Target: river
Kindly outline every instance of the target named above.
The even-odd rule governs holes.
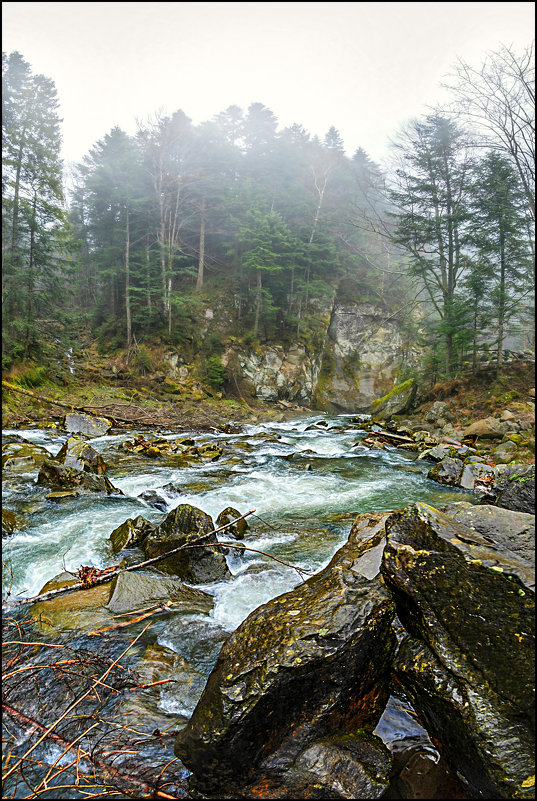
[[[108,465],[107,475],[125,496],[82,496],[60,504],[46,499],[51,489],[37,485],[37,472],[5,472],[3,490],[3,505],[26,518],[25,528],[4,541],[3,559],[12,570],[11,598],[36,595],[47,581],[67,568],[75,573],[82,564],[103,568],[118,562],[109,545],[110,532],[127,518],[142,515],[152,522],[159,522],[165,514],[137,497],[146,490],[155,490],[170,510],[182,503],[192,504],[215,518],[226,507],[233,506],[242,514],[254,509],[243,544],[313,573],[321,569],[346,540],[354,517],[361,512],[391,511],[418,500],[438,507],[457,500],[474,501],[472,493],[444,487],[426,478],[431,464],[402,449],[371,450],[361,444],[366,432],[352,415],[318,415],[298,420],[243,426],[234,433],[181,432],[181,438],[192,436],[198,445],[216,441],[224,450],[219,460],[179,469],[171,459],[159,460],[131,454],[120,448],[122,441],[134,437],[132,432],[115,433],[90,440]],[[298,571],[251,550],[240,553],[235,550],[226,555],[232,578],[200,587],[214,596],[214,609],[208,614],[166,613],[156,620],[144,640],[145,646],[157,644],[181,660],[174,668],[177,681],[162,687],[156,696],[136,707],[139,714],[148,716],[149,727],[159,715],[159,725],[183,725],[191,715],[224,640],[257,606],[297,585],[302,579]],[[56,429],[29,428],[2,432],[8,440],[15,435],[46,448],[54,456],[68,436]],[[380,727],[387,739],[415,729],[393,707],[394,700]],[[128,554],[130,561],[142,561],[140,551]],[[8,570],[4,570],[4,593],[11,580]],[[178,432],[158,435],[176,440]]]

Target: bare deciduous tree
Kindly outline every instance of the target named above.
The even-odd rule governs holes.
[[[498,51],[490,53],[478,69],[460,59],[455,68],[455,83],[446,87],[455,93],[453,108],[475,127],[481,128],[486,137],[485,146],[507,153],[515,165],[521,180],[528,203],[530,217],[535,220],[535,80],[534,47],[533,42],[519,55],[510,47],[502,46]]]

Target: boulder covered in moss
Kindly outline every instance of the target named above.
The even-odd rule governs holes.
[[[68,438],[56,456],[56,460],[63,465],[70,468],[99,475],[103,474],[106,469],[106,465],[101,455],[90,445],[81,438],[76,436],[73,436]]]
[[[358,797],[352,794],[334,795],[335,766],[339,759],[345,761],[347,774],[358,776],[365,782],[364,772],[357,762],[368,762],[366,742],[361,756],[359,741],[346,749],[343,737],[374,730],[388,698],[390,670],[395,648],[395,637],[391,627],[394,611],[393,601],[377,576],[380,556],[375,552],[384,545],[381,525],[372,532],[366,521],[337,553],[326,568],[291,591],[277,597],[253,611],[224,644],[202,696],[187,726],[177,735],[175,753],[194,774],[201,791],[234,792],[253,782],[272,787],[273,797],[285,797],[287,782],[292,786],[300,779],[300,797]]]
[[[413,378],[397,385],[388,393],[384,396],[372,402],[366,411],[378,419],[385,419],[393,415],[404,414],[410,410],[414,402],[417,391],[417,385]]]
[[[45,459],[38,475],[37,484],[48,486],[61,491],[74,489],[81,493],[104,493],[108,495],[117,494],[123,494],[121,490],[115,487],[107,477],[101,474],[79,470],[65,465],[54,459]]]
[[[129,518],[112,531],[109,538],[114,552],[117,553],[126,548],[133,548],[139,546],[144,538],[154,529],[154,525],[140,515],[135,518]]]
[[[190,546],[159,563],[159,569],[173,574],[190,583],[204,583],[222,580],[231,576],[226,560],[219,547],[216,534],[211,533],[215,527],[211,517],[198,508],[187,504],[181,504],[169,513],[160,524],[150,531],[141,544],[147,559],[166,553],[181,546]]]
[[[471,797],[530,798],[534,791],[527,782],[533,771],[534,683],[535,672],[534,613],[534,546],[528,537],[520,538],[506,532],[501,519],[493,520],[492,512],[480,522],[479,514],[463,508],[460,521],[419,502],[389,516],[386,522],[387,541],[380,570],[396,601],[398,617],[409,634],[396,659],[396,674],[431,735],[439,742],[447,760],[464,782]]]
[[[45,448],[41,446],[26,442],[8,442],[2,446],[2,469],[7,471],[22,472],[29,472],[42,465],[46,458],[50,458],[50,452]]]

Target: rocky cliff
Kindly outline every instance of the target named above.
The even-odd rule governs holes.
[[[394,312],[380,303],[341,299],[336,297],[329,306],[319,309],[317,320],[318,331],[314,342],[297,340],[293,345],[273,344],[247,346],[239,340],[233,340],[222,356],[222,361],[230,376],[230,383],[235,382],[242,394],[271,402],[283,400],[312,408],[334,412],[348,412],[367,411],[373,402],[389,393],[398,382],[403,367],[416,364],[420,353],[415,349],[409,348]],[[211,311],[210,322],[218,326],[218,314]]]

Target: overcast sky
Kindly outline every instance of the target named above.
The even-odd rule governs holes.
[[[504,43],[520,50],[533,40],[534,6],[532,2],[151,2],[3,2],[3,52],[19,51],[34,70],[54,80],[60,101],[65,160],[77,161],[116,124],[131,134],[136,130],[136,118],[144,119],[158,109],[170,114],[180,108],[197,124],[234,104],[246,109],[251,102],[262,102],[275,113],[281,128],[296,122],[322,137],[333,124],[340,132],[349,155],[362,146],[375,161],[383,162],[389,139],[408,118],[418,116],[445,97],[439,85],[459,56],[478,67],[486,53]]]

